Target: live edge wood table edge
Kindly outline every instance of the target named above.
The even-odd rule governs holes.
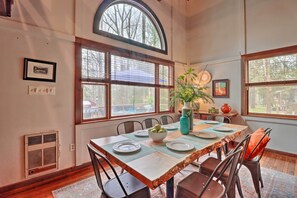
[[[168,131],[168,134],[164,141],[160,143],[156,143],[147,137],[142,139],[141,141],[136,141],[142,145],[142,152],[146,153],[145,155],[135,159],[127,160],[130,156],[125,157],[115,153],[108,147],[111,145],[123,141],[135,141],[131,134],[127,134],[115,136],[105,137],[90,140],[90,144],[107,157],[111,161],[112,161],[134,176],[150,188],[154,189],[166,182],[166,193],[167,197],[174,198],[174,175],[179,172],[198,158],[221,147],[225,144],[233,140],[242,134],[247,130],[247,126],[221,123],[221,126],[232,128],[233,132],[219,133],[218,131],[218,139],[203,139],[190,135],[182,135],[179,130],[172,131]],[[165,143],[172,141],[183,141],[192,143],[195,145],[195,149],[187,152],[175,152],[167,148]],[[200,124],[196,124],[193,131],[204,131],[211,130],[216,126],[209,124],[205,124],[203,121],[194,119],[194,122]],[[178,125],[178,122],[173,124]]]

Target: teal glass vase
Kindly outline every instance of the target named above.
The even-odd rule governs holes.
[[[180,119],[180,129],[181,133],[185,135],[189,134],[190,125],[189,121],[189,117],[184,115],[182,115]]]

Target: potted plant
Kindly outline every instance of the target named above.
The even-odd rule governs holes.
[[[188,116],[190,119],[190,130],[194,129],[193,128],[193,117],[191,107],[198,99],[200,99],[205,103],[212,103],[214,102],[211,96],[204,92],[209,88],[205,86],[199,86],[199,84],[195,83],[197,79],[197,74],[196,74],[194,69],[190,67],[189,69],[185,71],[185,73],[179,76],[176,81],[176,85],[175,89],[171,91],[171,106],[174,106],[176,102],[182,102],[184,106],[183,109],[183,113],[182,111],[183,116]]]

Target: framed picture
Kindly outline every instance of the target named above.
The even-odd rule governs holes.
[[[222,79],[220,80],[213,80],[212,83],[212,96],[215,98],[229,98],[229,79]]]
[[[45,81],[51,82],[55,82],[56,80],[56,63],[54,62],[45,61],[26,58],[24,60],[24,74],[23,79],[26,80]]]

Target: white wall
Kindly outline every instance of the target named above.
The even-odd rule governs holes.
[[[241,63],[239,54],[245,54],[244,45],[244,17],[243,0],[216,0],[200,2],[190,1],[190,10],[188,16],[188,44],[190,46],[189,62],[199,69],[203,69],[208,64],[207,70],[213,75],[213,79],[230,79],[230,98],[226,99],[215,99],[215,105],[218,109],[225,102],[230,104],[233,108],[239,112],[241,111]],[[246,29],[247,53],[273,49],[288,46],[297,45],[297,39],[296,35],[297,29],[297,14],[296,10],[297,0],[283,0],[285,1],[271,0],[260,1],[254,0],[248,0],[246,8],[247,18]],[[297,120],[255,118],[249,117],[242,117],[236,120],[239,123],[246,123],[252,131],[260,127],[266,128],[269,127],[273,129],[271,135],[272,139],[268,145],[269,148],[291,153],[297,153],[297,146],[295,141],[297,138],[296,127],[297,129]],[[201,108],[207,109],[210,107],[205,105]]]
[[[92,33],[93,18],[101,0],[81,0],[77,1],[71,0],[38,0],[15,0],[12,5],[12,18],[0,17],[0,69],[0,86],[1,90],[0,99],[0,156],[1,160],[0,167],[0,187],[25,180],[24,175],[24,135],[49,130],[60,130],[60,165],[59,170],[75,166],[88,160],[88,154],[84,153],[86,144],[90,138],[114,134],[114,127],[119,121],[80,125],[74,126],[74,75],[75,69],[74,44],[75,36],[84,38],[128,49],[173,61],[186,62],[185,51],[186,36],[185,31],[185,15],[186,3],[178,0],[167,0],[157,1],[145,0],[159,18],[165,29],[169,51],[168,55],[161,54],[112,40]],[[22,80],[24,58],[31,58],[57,62],[57,83],[50,83],[35,81],[26,81]],[[56,87],[56,96],[28,96],[28,85],[43,85]],[[77,141],[77,154],[69,151],[69,145]],[[172,43],[173,37],[176,42]]]

